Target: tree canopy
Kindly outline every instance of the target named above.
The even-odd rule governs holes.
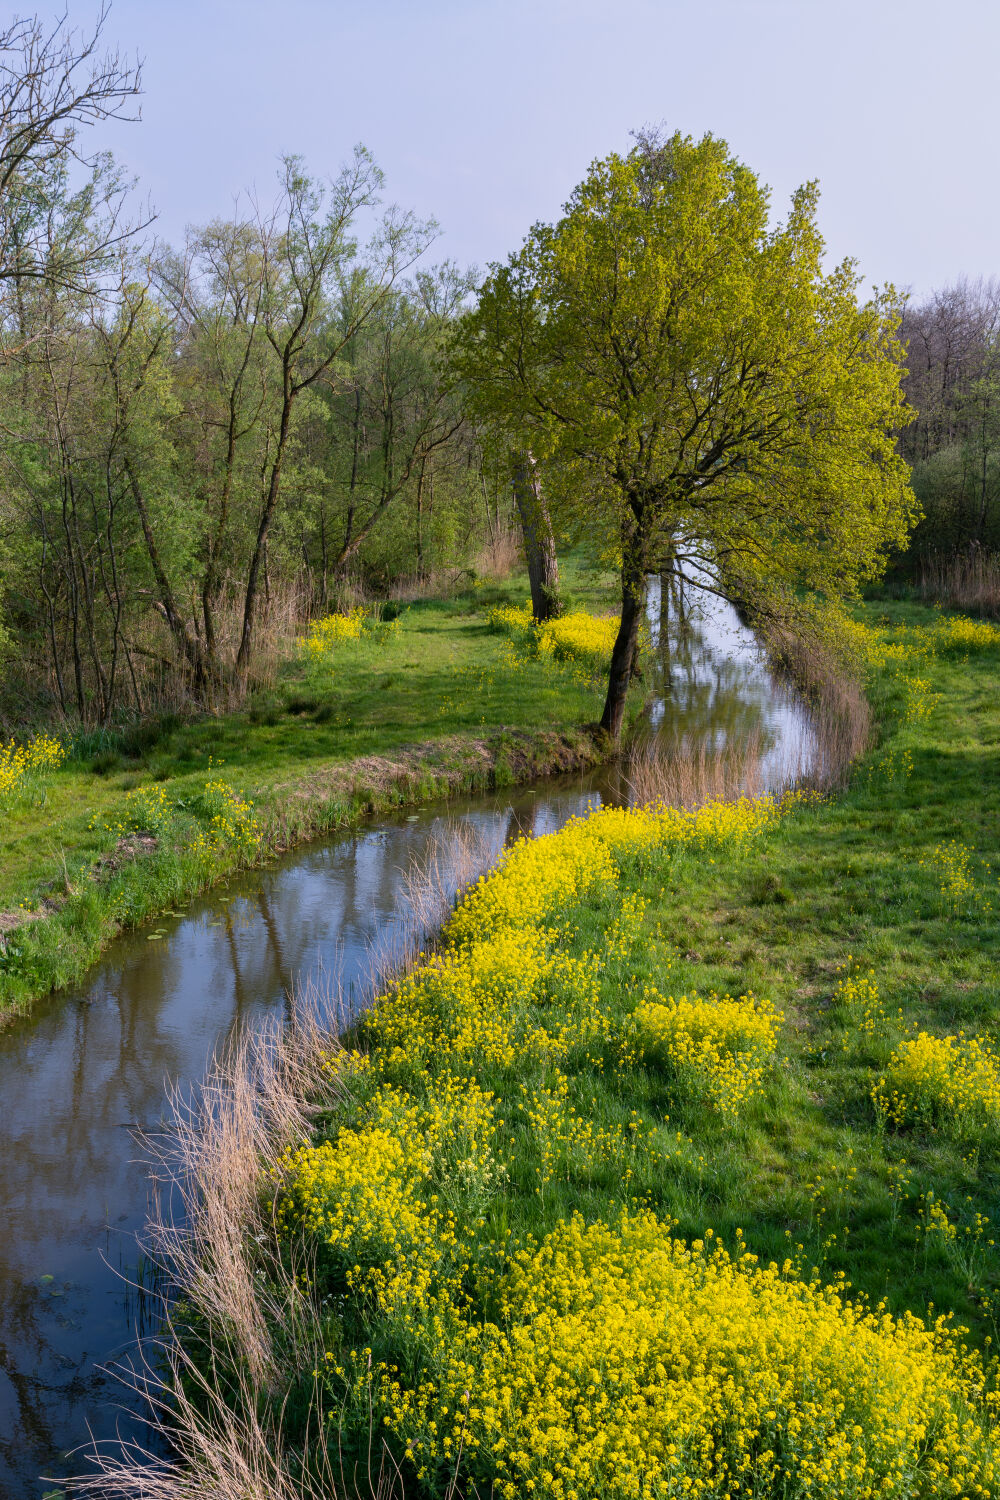
[[[502,428],[538,461],[562,525],[621,568],[622,614],[602,723],[616,737],[620,731],[648,573],[685,573],[746,601],[796,586],[843,593],[880,572],[890,549],[904,544],[916,506],[895,438],[909,416],[899,385],[904,352],[896,336],[902,301],[890,286],[859,301],[859,274],[850,259],[824,274],[815,183],[796,191],[785,222],[771,226],[768,191],[718,138],[640,138],[633,151],[595,162],[555,225],[537,224],[506,264],[492,266],[475,309],[461,323],[453,351],[478,416]]]

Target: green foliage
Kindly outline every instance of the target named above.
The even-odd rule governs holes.
[[[735,595],[767,594],[782,585],[848,592],[881,571],[888,550],[903,545],[917,508],[894,437],[909,415],[899,389],[903,352],[896,336],[901,301],[890,287],[859,304],[859,274],[850,260],[824,275],[814,183],[796,191],[785,223],[770,227],[767,191],[718,139],[674,137],[595,162],[555,225],[537,225],[507,265],[495,265],[453,340],[455,365],[470,385],[475,412],[533,452],[558,519],[605,561],[622,564],[624,594],[641,595],[647,573],[703,565]]]

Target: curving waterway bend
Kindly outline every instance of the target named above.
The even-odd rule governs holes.
[[[181,912],[117,941],[81,985],[50,997],[0,1035],[0,1498],[34,1500],[58,1488],[58,1476],[82,1471],[78,1446],[123,1432],[143,1437],[126,1390],[107,1368],[128,1363],[142,1328],[142,1304],[133,1286],[149,1186],[133,1132],[168,1128],[167,1087],[197,1084],[212,1054],[236,1030],[283,1011],[290,987],[335,976],[346,995],[363,1000],[374,943],[383,951],[406,929],[405,872],[459,823],[471,824],[497,855],[517,834],[550,832],[592,803],[621,799],[613,775],[597,773],[485,798],[426,807],[412,816],[313,844],[262,870],[247,872]],[[764,745],[764,772],[802,758],[811,741],[807,714],[770,677],[747,630],[721,601],[677,621],[677,601],[662,599],[655,580],[649,610],[653,640],[673,643],[659,658],[649,725],[713,747],[754,730]]]

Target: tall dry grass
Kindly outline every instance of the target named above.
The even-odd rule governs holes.
[[[478,576],[500,582],[505,581],[523,562],[523,547],[522,534],[515,524],[500,524],[474,560],[474,566]]]
[[[342,1087],[336,1062],[337,1038],[319,1025],[320,996],[310,992],[295,997],[291,1021],[245,1034],[215,1060],[204,1083],[191,1098],[173,1098],[174,1130],[145,1142],[156,1190],[147,1235],[149,1251],[162,1269],[162,1335],[143,1369],[118,1372],[146,1401],[155,1441],[146,1444],[126,1438],[90,1453],[92,1472],[63,1483],[70,1494],[109,1500],[335,1500],[335,1496],[387,1500],[401,1493],[399,1472],[386,1447],[374,1432],[365,1464],[346,1466],[339,1448],[336,1423],[329,1421],[316,1388],[308,1416],[312,1469],[303,1474],[298,1461],[301,1448],[286,1441],[284,1393],[303,1369],[318,1367],[323,1351],[320,1317],[308,1294],[310,1264],[304,1254],[278,1257],[275,1212],[286,1149],[307,1140],[314,1112],[334,1105]]]
[[[762,762],[766,747],[761,734],[755,731],[738,743],[730,743],[718,748],[690,743],[684,736],[672,740],[661,734],[645,736],[629,744],[622,753],[619,763],[620,795],[631,806],[645,806],[659,803],[693,809],[711,801],[761,795],[765,790]]]
[[[921,561],[920,588],[923,596],[953,608],[986,616],[1000,617],[1000,555],[977,548],[948,556],[934,554]]]
[[[403,917],[394,924],[383,925],[373,939],[368,956],[365,991],[373,996],[387,988],[397,977],[406,972],[435,940],[464,890],[495,864],[503,846],[496,840],[469,822],[450,821],[430,838],[402,874]]]

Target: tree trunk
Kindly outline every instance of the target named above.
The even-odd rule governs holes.
[[[424,577],[423,544],[422,522],[423,516],[423,491],[425,474],[426,458],[421,463],[418,477],[416,499],[416,562],[417,578],[422,581]]]
[[[600,726],[617,742],[620,738],[628,691],[636,660],[639,633],[645,599],[646,581],[644,568],[639,557],[626,550],[622,573],[622,609],[619,629],[612,652],[607,694]]]
[[[534,621],[539,623],[557,616],[560,610],[558,568],[553,530],[531,454],[521,452],[515,455],[513,465],[513,489],[522,529],[528,570]]]
[[[283,375],[283,402],[275,453],[271,466],[270,477],[246,580],[241,638],[236,659],[237,673],[245,678],[249,671],[254,620],[262,566],[266,571],[266,548],[270,528],[279,498],[283,461],[287,447],[293,404],[297,393],[292,385],[286,348]]]

